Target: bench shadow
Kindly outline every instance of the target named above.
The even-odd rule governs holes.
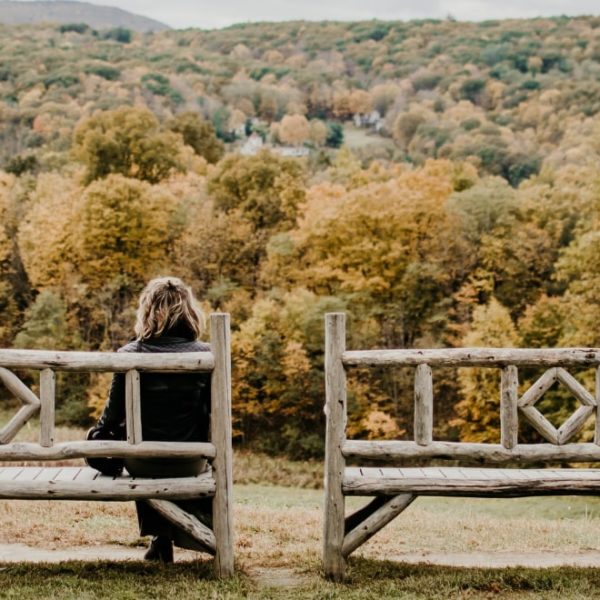
[[[386,560],[378,560],[359,557],[352,557],[348,563],[347,580],[343,585],[350,588],[369,582],[370,591],[374,596],[379,592],[383,598],[395,589],[397,593],[423,595],[430,598],[476,597],[492,597],[486,594],[497,595],[531,594],[535,597],[568,597],[595,598],[600,597],[600,570],[593,568],[563,566],[542,568],[519,567],[491,568],[457,567],[434,565],[425,563],[409,564]]]
[[[246,592],[247,582],[241,574],[227,580],[219,580],[214,575],[212,557],[205,560],[187,561],[172,564],[152,563],[141,561],[71,561],[55,563],[0,563],[0,597],[20,598],[71,598],[75,599],[102,598],[153,598],[230,597],[243,597]]]

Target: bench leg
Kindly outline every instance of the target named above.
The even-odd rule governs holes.
[[[340,486],[332,487],[326,490],[325,512],[324,523],[324,546],[323,550],[324,568],[325,576],[333,581],[340,582],[344,580],[346,563],[342,552],[345,530],[345,499]]]
[[[398,516],[402,512],[416,499],[416,495],[408,493],[406,494],[401,494],[391,498],[377,497],[369,504],[346,520],[347,525],[355,525],[345,536],[342,547],[342,556],[346,557],[372,537],[376,533]]]
[[[345,315],[340,313],[326,315],[325,366],[325,379],[326,401],[325,486],[324,538],[323,559],[325,576],[335,581],[343,581],[346,562],[342,554],[345,524],[345,501],[342,486],[345,464],[342,447],[345,440],[346,408],[346,377],[342,357],[345,347]]]
[[[216,540],[216,550],[214,566],[216,576],[220,578],[232,577],[234,573],[233,514],[232,444],[231,405],[231,371],[229,315],[215,314],[211,316],[211,349],[216,361],[211,380],[211,440],[216,448],[216,456],[212,465],[216,488],[213,500],[213,529]]]

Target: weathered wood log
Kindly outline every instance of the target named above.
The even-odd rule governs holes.
[[[580,406],[558,430],[558,441],[560,445],[564,445],[582,429],[589,417],[594,413],[595,407],[587,405],[585,406]]]
[[[116,478],[100,476],[94,480],[74,481],[59,481],[55,480],[47,481],[0,481],[0,499],[43,499],[123,501],[153,499],[191,499],[214,496],[215,483],[212,477],[206,476],[166,479],[135,479],[127,477]]]
[[[124,372],[134,369],[141,371],[167,372],[190,371],[194,372],[201,371],[208,372],[214,368],[214,358],[210,352],[178,353],[136,353],[78,352],[67,351],[61,352],[33,350],[0,349],[0,366],[9,368],[28,369],[42,369],[49,368],[60,371],[91,372]]]
[[[141,405],[140,380],[139,372],[136,370],[128,370],[125,375],[125,403],[126,421],[127,441],[131,444],[139,444],[142,440]]]
[[[517,367],[510,365],[502,369],[501,376],[501,400],[500,404],[501,430],[501,444],[506,448],[510,449],[515,447],[518,442],[518,409],[517,405],[518,399],[518,372]]]
[[[518,406],[521,408],[534,405],[550,388],[557,381],[557,368],[551,368],[546,371],[523,395],[518,401]]]
[[[35,405],[39,407],[40,403],[40,399],[13,373],[6,368],[0,367],[0,380],[9,392],[25,404]],[[0,354],[5,351],[0,350]]]
[[[580,382],[564,369],[559,367],[557,370],[557,379],[575,395],[584,406],[595,406],[596,402],[594,396],[587,391],[581,384]]]
[[[216,540],[213,531],[205,525],[194,516],[184,511],[178,505],[166,500],[151,499],[146,501],[148,504],[164,517],[184,531],[203,547],[208,554],[215,555],[216,551]]]
[[[595,395],[596,401],[596,414],[595,435],[594,440],[595,444],[600,445],[600,366],[596,370],[596,385],[595,383],[596,391]]]
[[[559,444],[559,437],[558,432],[554,426],[549,422],[547,418],[543,415],[533,406],[526,406],[520,408],[521,413],[525,416],[526,420],[547,440],[553,444]]]
[[[425,363],[433,367],[441,366],[452,367],[480,366],[484,367],[525,366],[596,366],[600,365],[600,348],[556,348],[534,349],[476,348],[453,348],[451,349],[411,349],[346,351],[343,355],[343,364],[350,366],[376,366],[391,365],[414,366]]]
[[[0,453],[2,450],[4,444],[8,444],[17,434],[26,422],[40,410],[40,404],[27,404],[19,409],[19,410],[5,426],[0,431]]]
[[[113,457],[126,458],[130,457],[149,458],[182,458],[203,457],[209,459],[214,458],[216,453],[214,445],[210,443],[194,442],[143,442],[137,445],[131,445],[126,442],[118,441],[81,441],[56,444],[51,447],[45,447],[32,443],[14,443],[0,446],[0,461],[55,460],[64,460],[89,457]],[[27,406],[21,410],[31,410],[37,407]]]
[[[50,369],[45,369],[40,372],[40,400],[41,404],[40,411],[40,445],[44,447],[49,447],[53,445],[54,439],[55,413],[55,373]]]
[[[415,442],[421,445],[426,445],[432,442],[433,436],[433,390],[432,371],[428,364],[419,364],[415,371],[414,394],[414,436]]]
[[[211,319],[211,350],[214,356],[214,368],[211,379],[211,439],[216,449],[216,455],[213,464],[214,475],[216,482],[216,490],[213,501],[213,527],[216,540],[216,550],[214,567],[217,577],[225,578],[234,574],[233,523],[233,488],[232,459],[231,388],[230,324],[228,314],[212,314]]]
[[[380,507],[369,516],[358,526],[351,531],[345,536],[342,548],[342,554],[346,558],[355,550],[367,541],[380,530],[389,523],[408,507],[413,502],[416,497],[414,494],[401,494],[391,499]]]
[[[375,496],[367,503],[362,507],[349,515],[345,517],[344,530],[345,535],[360,525],[365,519],[371,515],[388,501],[389,498],[382,496]]]
[[[408,459],[441,459],[473,461],[479,463],[538,462],[550,461],[561,462],[591,462],[600,461],[600,446],[590,443],[567,444],[562,446],[550,444],[519,444],[512,449],[505,448],[500,444],[488,444],[433,441],[429,446],[422,446],[410,441],[370,441],[348,440],[342,446],[343,455],[349,460],[366,460],[383,463],[399,463]]]
[[[346,376],[342,361],[342,356],[345,349],[345,313],[332,313],[325,316],[325,382],[326,402],[325,406],[326,424],[325,463],[325,489],[323,554],[325,575],[335,581],[341,581],[344,577],[345,562],[342,552],[344,537],[345,511],[345,500],[342,488],[342,482],[345,466],[345,461],[341,449],[345,440],[346,414]]]
[[[350,475],[345,476],[343,482],[344,493],[348,495],[363,495],[376,494],[389,495],[408,494],[439,496],[476,496],[513,497],[562,494],[567,495],[600,495],[600,470],[589,470],[584,474],[545,470],[540,478],[521,477],[509,478],[499,473],[497,478],[486,477],[476,478],[454,478],[450,475],[446,476],[440,475],[438,479],[431,477],[369,477]],[[512,471],[506,468],[503,472]]]

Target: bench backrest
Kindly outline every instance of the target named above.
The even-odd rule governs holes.
[[[569,461],[588,462],[600,460],[600,429],[598,409],[600,402],[600,349],[578,348],[550,349],[515,349],[485,348],[369,350],[345,351],[345,313],[326,314],[326,353],[325,357],[327,434],[326,447],[328,468],[339,469],[347,458],[391,462],[417,458],[467,460],[494,463],[510,462]],[[357,366],[366,367],[388,365],[414,367],[414,441],[358,441],[346,439],[346,367]],[[493,368],[501,370],[500,408],[501,444],[433,441],[433,371],[434,367],[474,367]],[[557,430],[534,405],[557,380],[579,400],[581,405],[563,425]],[[518,367],[548,367],[543,375],[523,394],[519,394]],[[567,371],[567,367],[596,368],[596,388],[594,394],[590,393]],[[548,443],[519,444],[518,433],[520,416],[525,418]],[[593,414],[596,420],[594,443],[569,443]]]
[[[0,431],[0,461],[51,460],[106,456],[119,457],[203,457],[213,460],[213,468],[221,471],[226,478],[231,478],[231,371],[229,314],[210,314],[211,350],[207,352],[181,353],[146,353],[60,352],[32,350],[0,349],[0,382],[24,405]],[[211,372],[211,441],[206,443],[190,442],[143,442],[142,437],[139,373],[144,371],[161,372]],[[55,410],[55,371],[88,372],[125,372],[125,393],[127,441],[72,441],[54,444]],[[27,421],[40,411],[40,428],[39,443],[11,442]],[[10,369],[38,370],[40,374],[39,398]]]

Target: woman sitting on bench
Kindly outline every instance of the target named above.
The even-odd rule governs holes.
[[[142,435],[143,441],[164,441],[201,442],[208,441],[211,399],[210,386],[210,373],[141,373],[140,380]],[[163,277],[150,281],[140,296],[135,327],[135,339],[119,349],[119,352],[194,352],[209,351],[209,345],[197,340],[202,333],[204,318],[196,304],[191,290],[179,278]],[[144,501],[137,501],[136,505],[141,536],[154,536],[144,559],[173,562],[173,545],[194,550],[203,550],[190,536],[160,515]],[[124,460],[127,471],[135,477],[178,477],[195,476],[208,469],[206,459],[172,458],[129,458]],[[113,378],[108,400],[92,437],[123,439],[125,416],[125,375],[117,372]],[[212,498],[175,502],[185,511],[194,515],[206,525],[212,526]]]

